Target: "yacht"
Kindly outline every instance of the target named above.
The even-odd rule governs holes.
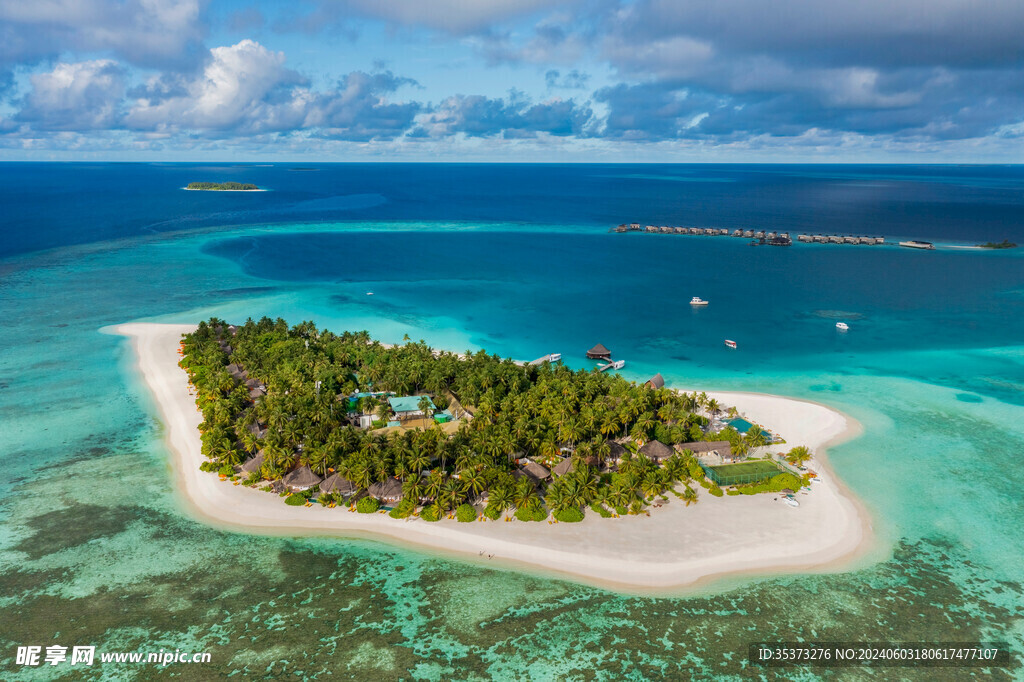
[[[730,348],[735,349],[737,348],[737,344],[735,341],[726,339],[724,342],[726,346]]]
[[[690,304],[694,306],[705,306],[709,305],[709,302],[700,298],[696,296],[691,298]]]
[[[837,322],[835,326],[839,330],[843,331],[847,331],[849,328],[848,324],[844,322]]]
[[[901,247],[915,248],[917,249],[934,250],[934,245],[929,242],[917,240],[911,240],[907,241],[902,241],[897,244]]]

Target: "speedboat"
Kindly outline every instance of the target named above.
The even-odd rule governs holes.
[[[839,330],[843,331],[847,331],[849,328],[848,324],[844,322],[837,322],[835,326]]]
[[[623,360],[617,360],[619,361],[614,361],[612,364],[612,368],[616,370],[620,370],[621,369],[625,366],[625,361]]]
[[[369,291],[365,293],[367,294],[365,295],[369,296],[373,296],[375,292]]]
[[[735,349],[737,348],[737,344],[735,341],[726,339],[724,342],[725,345],[730,348]]]
[[[798,501],[789,497],[785,497],[781,499],[788,505],[795,508],[800,506]]]
[[[691,298],[690,305],[695,306],[705,306],[709,305],[709,302],[700,298],[696,296]]]

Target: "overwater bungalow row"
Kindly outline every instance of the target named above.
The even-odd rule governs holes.
[[[822,243],[845,244],[870,245],[878,245],[885,244],[885,237],[861,236],[847,236],[818,234],[819,235],[799,234],[797,240],[802,243]]]

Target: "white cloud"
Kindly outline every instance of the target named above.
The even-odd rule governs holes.
[[[31,88],[18,115],[19,120],[31,121],[35,128],[54,130],[92,130],[108,128],[115,124],[119,117],[119,108],[124,92],[124,73],[118,64],[110,60],[95,60],[75,63],[58,63],[52,71],[33,75],[30,79]]]
[[[30,62],[53,57],[69,51],[91,51],[108,50],[130,62],[146,66],[164,66],[190,63],[199,51],[206,27],[202,16],[205,0],[124,0],[117,2],[102,0],[0,0],[0,65]]]

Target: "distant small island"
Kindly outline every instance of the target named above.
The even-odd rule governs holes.
[[[978,244],[979,248],[996,249],[1004,249],[1015,248],[1019,245],[1015,244],[1006,239],[1005,238],[1002,242],[998,243],[993,242],[989,242],[979,245]]]
[[[186,189],[190,190],[213,191],[257,191],[261,189],[255,184],[232,182],[212,183],[214,182],[192,182],[187,185]]]

